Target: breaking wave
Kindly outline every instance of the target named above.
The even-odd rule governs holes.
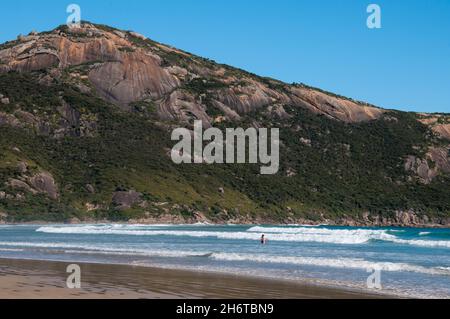
[[[330,258],[300,257],[276,256],[265,256],[252,254],[216,253],[212,255],[213,259],[225,261],[248,261],[262,263],[273,263],[299,265],[306,265],[327,267],[369,270],[378,270],[390,272],[396,272],[403,271],[437,275],[450,275],[450,269],[442,267],[428,268],[421,266],[404,263],[380,262],[373,262],[361,259],[343,258],[334,259]]]
[[[26,248],[51,249],[61,253],[72,254],[113,255],[124,256],[167,257],[171,258],[194,257],[198,257],[207,258],[218,261],[243,262],[253,262],[271,264],[284,264],[304,266],[315,266],[337,268],[366,270],[378,270],[390,272],[412,272],[435,275],[441,275],[450,276],[450,267],[435,267],[429,268],[405,263],[381,262],[368,261],[363,259],[349,258],[332,258],[288,256],[271,256],[254,254],[238,253],[215,253],[203,251],[186,251],[158,249],[113,248],[101,245],[71,244],[52,242],[54,243],[4,242],[0,242],[0,251],[21,251]]]
[[[184,230],[175,228],[165,229],[160,227],[170,227],[166,225],[83,225],[81,226],[47,226],[38,228],[36,232],[59,234],[75,234],[108,235],[151,236],[166,236],[189,237],[198,238],[209,237],[228,240],[259,240],[262,233],[268,234],[269,241],[304,242],[311,242],[354,245],[367,243],[371,241],[385,241],[403,245],[411,245],[425,247],[450,248],[450,241],[440,240],[403,239],[390,233],[390,231],[385,229],[337,229],[310,227],[266,227],[258,226],[252,227],[244,231],[231,231],[201,230]]]
[[[37,229],[37,232],[60,234],[83,234],[122,235],[145,236],[176,236],[199,237],[214,237],[219,239],[238,240],[259,240],[261,234],[253,231],[227,232],[220,231],[186,230],[171,230],[149,229],[132,229],[103,226],[74,226],[66,227],[48,226]],[[303,228],[305,232],[296,232],[272,233],[268,240],[275,241],[312,242],[317,242],[343,244],[361,244],[366,242],[371,239],[366,231],[348,233],[344,236],[341,234],[326,233],[322,232],[317,233],[311,228]],[[310,229],[312,232],[306,231]]]

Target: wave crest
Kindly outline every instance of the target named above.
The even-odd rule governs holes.
[[[308,227],[266,227],[258,226],[252,227],[244,231],[223,231],[195,229],[189,230],[183,230],[176,227],[171,227],[168,229],[161,228],[161,225],[156,226],[136,225],[83,225],[79,226],[47,226],[38,228],[36,232],[59,234],[74,234],[107,235],[150,236],[162,236],[191,237],[196,238],[209,237],[227,240],[251,240],[258,241],[262,233],[267,234],[268,241],[305,242],[310,242],[351,245],[365,244],[371,241],[383,241],[390,242],[402,245],[410,245],[423,247],[450,248],[450,241],[441,240],[403,239],[388,232],[391,231],[384,229],[339,229]]]
[[[422,266],[403,263],[381,262],[374,262],[361,259],[343,258],[331,259],[333,258],[305,257],[271,256],[265,256],[252,254],[216,253],[212,255],[213,259],[225,261],[249,261],[261,263],[273,263],[299,265],[316,266],[339,268],[370,270],[378,270],[390,272],[396,272],[403,271],[437,275],[450,275],[450,269],[442,267],[428,268]]]

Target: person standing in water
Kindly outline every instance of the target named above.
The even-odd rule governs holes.
[[[261,244],[264,245],[267,243],[267,240],[264,233],[261,237]]]

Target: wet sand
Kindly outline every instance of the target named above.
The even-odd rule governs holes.
[[[69,289],[66,285],[67,276],[66,269],[70,262],[58,262],[0,259],[0,299],[143,299],[200,299],[204,298],[215,299],[307,299],[318,298],[323,299],[336,298],[340,299],[371,298],[383,298],[379,295],[304,284],[287,281],[255,278],[211,273],[207,273],[179,270],[168,270],[136,266],[78,263],[81,268],[81,289]]]

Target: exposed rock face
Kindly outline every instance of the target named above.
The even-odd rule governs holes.
[[[132,32],[106,30],[90,24],[82,24],[81,28],[63,31],[58,30],[45,34],[31,34],[18,40],[16,44],[0,51],[0,72],[14,71],[25,72],[46,69],[58,69],[54,76],[62,76],[60,71],[72,66],[87,65],[87,74],[78,78],[88,80],[95,88],[102,98],[128,109],[130,103],[150,99],[158,105],[158,115],[163,119],[173,119],[188,123],[195,119],[201,119],[205,125],[214,123],[214,118],[207,115],[209,106],[221,110],[225,118],[236,120],[244,114],[263,108],[267,108],[283,119],[289,116],[282,107],[287,104],[302,107],[340,121],[355,122],[372,120],[381,116],[383,110],[333,96],[308,88],[288,85],[277,81],[270,83],[235,70],[232,76],[223,66],[205,64],[201,59],[173,48],[152,42],[142,35]],[[192,94],[185,92],[182,88],[194,78],[211,78],[224,86],[204,93],[203,99],[198,93]],[[80,82],[79,88],[87,93],[90,89]]]
[[[85,206],[86,211],[89,212],[98,210],[102,208],[100,205],[96,205],[91,203],[86,203]]]
[[[124,54],[119,58],[117,62],[106,62],[101,66],[92,70],[89,75],[89,79],[101,93],[104,98],[121,105],[127,105],[132,102],[142,100],[149,97],[153,99],[159,99],[180,85],[178,79],[160,66],[160,61],[157,57],[141,53],[131,53],[129,54]]]
[[[76,110],[72,108],[69,104],[64,101],[62,101],[62,105],[57,108],[58,112],[59,112],[63,119],[62,124],[65,128],[79,126],[80,122],[80,113]]]
[[[0,113],[0,125],[6,125],[14,127],[20,127],[21,125],[20,121],[14,116],[13,115],[1,112]]]
[[[82,115],[63,100],[61,100],[61,105],[55,105],[54,108],[59,114],[58,120],[56,121],[54,116],[46,114],[42,115],[36,115],[29,112],[18,109],[11,114],[0,112],[0,125],[7,125],[15,127],[26,128],[30,129],[40,135],[50,136],[59,139],[67,136],[78,137],[92,137],[96,135],[97,129],[97,119],[95,115],[88,113]]]
[[[51,174],[47,172],[43,172],[30,177],[23,175],[19,179],[11,178],[7,183],[7,185],[14,189],[19,189],[25,191],[34,195],[39,194],[46,194],[50,198],[54,200],[58,199],[59,195],[57,186]],[[19,169],[20,167],[24,168],[23,163],[19,163]]]
[[[123,209],[128,209],[142,201],[141,200],[142,194],[132,190],[127,192],[123,191],[119,191],[114,193],[112,198],[112,202],[114,206],[118,209],[125,210]]]
[[[19,173],[23,174],[27,172],[28,168],[28,166],[26,162],[20,162],[17,166],[17,168],[19,172]]]
[[[450,124],[440,124],[442,125],[437,125],[433,127],[433,131],[440,135],[442,137],[448,140],[450,140]]]
[[[281,119],[287,119],[291,118],[291,115],[288,114],[285,109],[283,105],[279,104],[274,104],[276,105],[269,106],[267,110],[267,113],[270,114],[275,115]]]
[[[437,172],[435,169],[431,169],[426,159],[421,159],[417,158],[414,156],[409,156],[406,160],[405,166],[405,170],[414,172],[422,181],[426,184],[430,183],[435,176],[437,176]]]
[[[449,149],[441,147],[432,147],[426,155],[426,159],[421,159],[414,156],[408,156],[405,162],[405,170],[410,171],[416,174],[420,179],[423,183],[428,184],[437,176],[441,173],[446,173],[450,172],[450,164]]]
[[[366,213],[357,218],[349,216],[345,216],[339,219],[328,219],[322,215],[319,219],[312,220],[305,218],[296,218],[292,216],[288,216],[282,220],[259,216],[240,215],[232,217],[226,215],[226,218],[214,217],[207,218],[202,212],[193,212],[192,216],[188,217],[179,215],[165,214],[155,216],[149,215],[139,219],[129,220],[129,223],[136,224],[155,224],[160,223],[183,224],[205,223],[210,224],[240,224],[244,225],[267,224],[294,224],[317,225],[323,224],[341,226],[368,227],[434,227],[441,228],[450,226],[450,217],[429,217],[425,215],[420,215],[413,211],[397,211],[392,216],[388,217],[380,215]]]
[[[174,126],[191,127],[193,120],[201,120],[205,128],[218,124],[240,126],[239,120],[258,129],[264,121],[285,127],[289,138],[282,141],[282,151],[297,151],[296,146],[318,158],[329,159],[337,153],[340,164],[348,160],[351,165],[328,166],[331,181],[346,177],[347,168],[359,173],[359,162],[351,161],[353,151],[370,149],[372,140],[355,145],[344,138],[352,136],[354,126],[346,124],[383,119],[374,125],[411,123],[378,108],[303,85],[291,85],[218,64],[152,41],[142,35],[83,23],[82,28],[70,31],[61,28],[49,33],[33,33],[0,47],[0,73],[14,71],[26,73],[46,69],[22,77],[15,74],[1,75],[6,79],[16,75],[19,83],[26,81],[41,88],[49,86],[48,103],[38,103],[14,94],[14,87],[0,88],[7,97],[0,93],[0,124],[19,128],[24,137],[31,136],[64,147],[42,148],[58,154],[46,154],[45,161],[30,155],[34,145],[22,145],[20,140],[16,141],[23,151],[8,144],[6,151],[13,154],[5,159],[10,174],[1,184],[0,199],[25,201],[31,198],[30,194],[44,194],[61,204],[81,212],[125,210],[132,209],[147,216],[137,222],[164,221],[178,223],[194,222],[269,223],[322,223],[346,225],[389,226],[395,225],[412,226],[429,224],[448,225],[449,219],[430,219],[414,211],[398,212],[392,216],[380,215],[346,216],[328,221],[321,211],[313,221],[296,217],[305,215],[293,205],[300,204],[309,207],[321,207],[321,203],[309,204],[291,194],[296,200],[292,202],[280,195],[280,206],[289,205],[286,214],[266,215],[260,211],[244,212],[242,207],[233,209],[220,207],[237,191],[248,197],[252,208],[262,206],[259,197],[277,190],[272,186],[285,186],[285,178],[290,189],[282,193],[294,193],[296,187],[308,189],[312,193],[325,192],[311,179],[311,183],[300,183],[304,173],[316,166],[314,162],[305,166],[297,164],[294,152],[272,184],[262,181],[261,195],[250,192],[252,182],[242,188],[241,182],[248,183],[247,176],[234,171],[228,181],[211,170],[207,177],[220,183],[211,183],[213,195],[209,196],[202,187],[182,194],[208,200],[220,195],[219,207],[206,208],[202,213],[203,205],[182,207],[187,203],[157,203],[170,198],[153,194],[154,184],[147,189],[133,178],[122,184],[121,171],[109,167],[132,168],[136,175],[147,169],[140,162],[133,166],[134,159],[155,159],[155,169],[160,169],[157,146],[163,150],[169,159],[171,150],[167,142],[154,143],[153,139]],[[450,171],[449,148],[444,138],[450,139],[450,122],[445,116],[425,115],[420,120],[442,138],[438,138],[429,132],[422,136],[422,125],[415,133],[425,138],[429,149],[422,158],[407,155],[416,153],[409,147],[392,161],[410,173],[401,177],[414,175],[424,184],[432,183],[439,175]],[[77,164],[83,162],[73,180],[63,180],[73,175],[58,174],[59,187],[49,173],[34,174],[35,169],[60,172],[65,166],[52,166],[51,159],[65,159],[57,164]],[[117,191],[112,196],[112,202],[98,202],[98,198],[111,197],[110,180],[115,186],[125,184],[129,188],[140,189],[146,196],[136,191]],[[381,142],[388,134],[368,131],[378,142],[378,149],[385,150]],[[111,141],[117,138],[119,156],[111,155]],[[304,110],[306,121],[297,120],[296,110]],[[334,121],[309,116],[309,112],[322,115]],[[103,176],[108,176],[108,188],[100,182]],[[394,178],[388,174],[379,175],[393,183]],[[157,134],[139,135],[148,128]],[[447,206],[430,212],[449,212]],[[177,168],[173,168],[173,179],[180,176]],[[113,103],[99,103],[98,97]],[[327,126],[317,125],[316,120],[324,122]],[[315,216],[314,212],[307,211],[306,216]],[[136,123],[137,132],[129,129]],[[352,184],[345,179],[341,186]],[[339,136],[333,135],[334,125]],[[372,208],[362,207],[357,212]],[[368,152],[362,159],[373,155]],[[373,125],[358,125],[363,128]],[[131,147],[122,147],[129,142]],[[133,138],[128,137],[131,130]]]
[[[63,100],[61,106],[57,106],[57,110],[61,117],[61,118],[56,129],[55,128],[52,135],[56,138],[62,138],[66,136],[88,137],[92,137],[96,135],[97,127],[97,120],[95,116],[83,115]]]
[[[432,130],[435,133],[442,138],[449,140],[450,140],[450,119],[448,116],[422,113],[423,114],[418,114],[422,117],[418,120],[423,124],[429,126]]]
[[[131,35],[142,40],[146,40],[147,38],[143,35],[136,32],[130,32]]]
[[[8,214],[2,211],[0,211],[0,224],[5,224],[7,220],[8,216]]]
[[[232,87],[221,90],[215,94],[215,99],[225,105],[229,107],[237,113],[240,114],[244,114],[273,104],[281,99],[288,101],[288,98],[284,95],[277,92],[266,87],[262,84],[255,81],[249,81],[246,86],[242,86]]]
[[[94,194],[96,193],[94,186],[90,184],[87,184],[86,187],[86,189],[89,193]]]
[[[429,157],[436,165],[440,170],[447,173],[450,172],[450,160],[449,147],[446,148],[442,147],[431,147],[428,154]]]
[[[311,146],[312,145],[312,141],[309,139],[305,138],[301,137],[303,138],[300,138],[300,143],[301,143],[307,146]]]
[[[331,96],[315,90],[307,88],[294,88],[292,90],[294,95],[293,100],[297,105],[301,105],[317,113],[322,113],[332,118],[347,122],[360,122],[372,120],[379,118],[384,112],[384,110],[373,107],[358,104],[355,102],[341,98]]]
[[[203,122],[204,126],[209,127],[211,121],[210,117],[206,114],[205,110],[198,100],[197,101],[193,95],[186,92],[180,91],[175,91],[167,96],[160,104],[158,111],[160,118],[167,120],[176,120],[189,122],[195,120],[200,120]]]
[[[160,65],[162,60],[157,56],[139,49],[134,52],[122,52],[120,48],[133,46],[131,42],[118,36],[114,33],[102,32],[91,25],[86,24],[82,26],[84,31],[95,31],[97,35],[91,38],[78,38],[76,33],[69,37],[64,34],[56,32],[46,36],[33,36],[22,40],[26,42],[15,47],[0,51],[0,60],[7,63],[0,65],[0,72],[11,70],[25,72],[46,69],[54,67],[63,68],[74,65],[79,65],[89,63],[102,62],[90,72],[89,78],[103,96],[106,99],[122,105],[148,97],[159,98],[179,85],[178,80]]]
[[[373,215],[365,214],[362,221],[360,220],[356,220],[354,221],[356,225],[369,226],[389,226],[412,227],[421,227],[425,226],[448,227],[450,224],[450,217],[445,218],[435,217],[431,218],[426,215],[417,213],[413,211],[397,211],[393,216],[389,217],[383,217],[379,215]]]
[[[52,199],[56,200],[59,196],[58,189],[56,185],[55,181],[51,174],[47,173],[48,172],[44,172],[36,175],[30,178],[29,181],[30,185],[40,193],[42,193],[46,194]]]
[[[13,188],[16,189],[21,189],[25,191],[29,192],[33,194],[37,194],[39,192],[28,185],[28,184],[20,180],[14,179],[10,179],[8,185]]]

